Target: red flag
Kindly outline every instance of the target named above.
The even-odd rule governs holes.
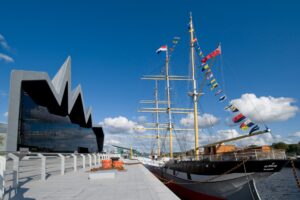
[[[206,61],[217,56],[217,55],[221,54],[221,46],[219,45],[217,49],[216,49],[211,53],[209,54],[201,60],[202,63],[206,63]]]
[[[241,112],[240,114],[239,114],[232,119],[232,120],[234,123],[238,123],[242,121],[246,118]]]

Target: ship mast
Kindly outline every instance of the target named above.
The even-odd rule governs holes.
[[[166,71],[166,82],[167,88],[166,86],[167,98],[167,105],[168,121],[169,139],[170,157],[171,158],[173,158],[173,139],[172,117],[171,105],[170,90],[170,85],[169,68],[169,64],[168,49],[166,52],[166,65],[165,63]]]
[[[197,86],[195,76],[195,67],[194,48],[194,42],[195,44],[194,37],[194,30],[192,18],[192,13],[190,13],[190,21],[189,26],[190,36],[190,48],[191,60],[192,76],[193,88],[193,92],[191,93],[192,99],[193,97],[194,111],[194,124],[195,142],[195,156],[197,160],[199,156],[199,151],[198,132],[198,101],[199,93],[197,93]]]
[[[157,141],[157,156],[160,157],[160,132],[159,128],[160,128],[159,122],[159,118],[158,105],[159,104],[158,101],[158,82],[156,79],[155,84],[155,107],[157,112],[156,113],[156,125],[157,139],[156,137]]]

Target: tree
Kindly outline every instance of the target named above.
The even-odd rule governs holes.
[[[283,142],[279,142],[277,143],[273,143],[272,146],[274,149],[282,149],[287,150],[289,146],[289,145]]]

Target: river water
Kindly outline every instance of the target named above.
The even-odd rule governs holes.
[[[260,181],[256,183],[257,188],[259,192],[260,196],[262,200],[300,200],[300,189],[298,189],[295,179],[293,175],[292,170],[291,168],[284,168],[278,173],[276,173],[267,178]],[[297,170],[298,177],[300,178],[300,170]]]

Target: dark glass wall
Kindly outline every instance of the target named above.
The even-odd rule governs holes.
[[[57,152],[72,152],[76,151],[83,152],[97,152],[98,150],[96,136],[92,128],[84,128],[77,124],[71,122],[69,116],[60,116],[49,112],[48,108],[37,104],[29,95],[23,88],[21,94],[21,100],[19,122],[19,130],[18,147],[28,147],[32,151]]]

